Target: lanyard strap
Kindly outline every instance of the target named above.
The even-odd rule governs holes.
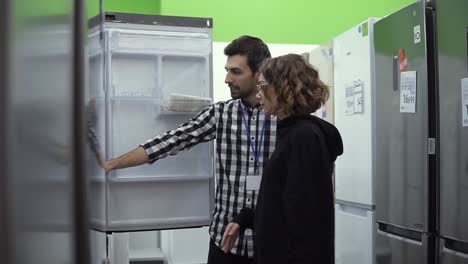
[[[258,171],[259,163],[259,158],[262,146],[263,139],[265,127],[267,122],[267,120],[266,115],[262,126],[260,141],[256,152],[255,147],[255,145],[251,137],[250,129],[249,127],[246,119],[244,110],[242,105],[240,105],[244,123],[251,148],[254,155],[255,163],[255,173],[259,172]]]

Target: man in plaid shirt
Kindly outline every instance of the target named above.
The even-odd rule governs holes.
[[[216,189],[214,210],[209,230],[211,238],[208,259],[208,264],[242,263],[254,263],[253,256],[253,238],[252,230],[248,229],[243,232],[230,252],[224,253],[220,245],[222,238],[227,226],[240,211],[244,207],[255,208],[263,165],[275,148],[276,128],[276,118],[265,116],[256,97],[257,89],[258,69],[264,59],[271,57],[268,47],[262,40],[249,36],[242,36],[232,41],[223,51],[227,57],[225,82],[230,88],[232,100],[213,104],[203,110],[196,116],[177,128],[149,140],[134,150],[120,157],[106,162],[105,167],[106,173],[113,170],[154,162],[169,155],[174,155],[183,150],[188,149],[199,143],[216,140]]]

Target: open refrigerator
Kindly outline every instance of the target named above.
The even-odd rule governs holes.
[[[150,166],[146,165],[114,171],[106,176],[99,163],[99,156],[109,159],[122,155],[155,136],[171,130],[188,121],[212,103],[212,19],[116,13],[105,13],[103,25],[91,26],[88,45],[89,71],[88,110],[94,118],[90,124],[93,131],[93,146],[88,149],[87,162],[90,190],[91,210],[90,221],[95,241],[107,241],[109,248],[107,254],[122,259],[129,258],[128,232],[164,230],[170,238],[164,244],[174,248],[169,254],[177,254],[180,247],[175,243],[182,240],[183,232],[172,231],[173,229],[209,226],[214,200],[214,149],[211,143],[199,144],[186,151],[160,159]],[[154,242],[154,231],[150,237],[142,238]],[[142,236],[140,232],[134,238]]]

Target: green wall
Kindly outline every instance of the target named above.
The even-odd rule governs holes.
[[[105,11],[112,12],[124,12],[129,13],[150,14],[161,14],[161,8],[160,0],[104,0],[104,6]],[[195,3],[196,1],[192,1]]]
[[[243,34],[248,34],[261,37],[265,42],[274,43],[321,44],[371,16],[382,17],[411,3],[416,0],[361,0],[357,1],[347,0],[238,0],[234,1],[222,0],[161,0],[161,14],[166,15],[209,17],[214,18],[214,41],[229,41]]]
[[[178,16],[210,17],[214,18],[214,40],[227,42],[241,35],[246,34],[258,36],[270,43],[321,44],[371,16],[383,17],[417,0],[361,0],[357,1],[347,0],[234,0],[104,0],[106,11],[169,15]]]

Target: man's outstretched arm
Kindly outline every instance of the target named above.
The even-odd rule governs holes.
[[[143,147],[140,146],[135,149],[117,158],[112,159],[105,162],[105,167],[104,167],[106,175],[111,171],[113,170],[131,167],[141,165],[149,162],[149,158],[148,155]]]

